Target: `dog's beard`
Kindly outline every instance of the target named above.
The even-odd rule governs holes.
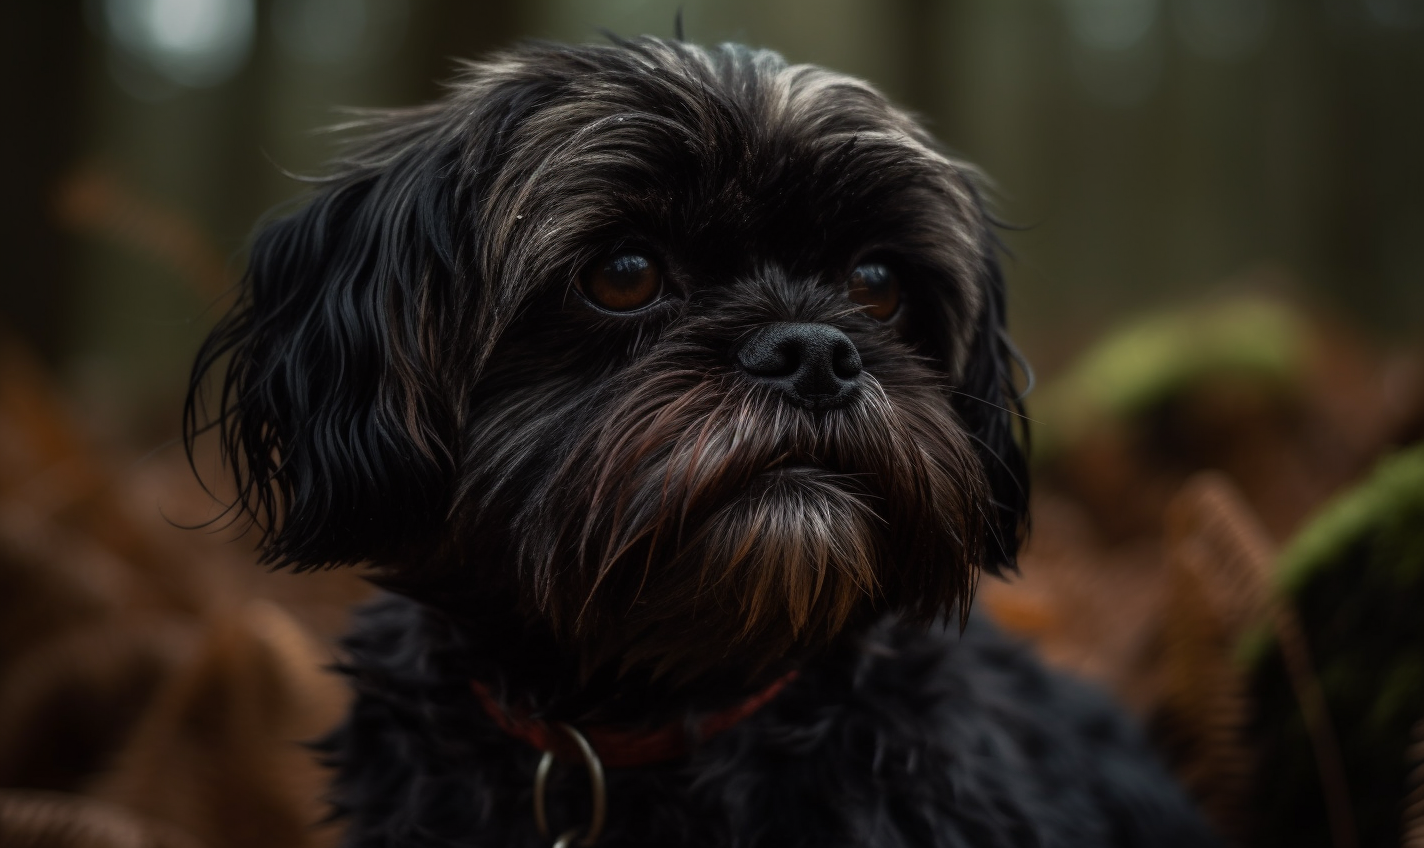
[[[890,608],[921,621],[958,611],[972,596],[986,495],[978,462],[929,368],[883,369],[847,408],[817,414],[788,404],[776,391],[752,384],[734,372],[671,367],[659,357],[647,357],[580,401],[590,416],[572,412],[562,421],[581,432],[550,465],[514,520],[517,558],[538,611],[584,655],[585,668],[614,664],[687,678],[712,669],[741,669],[750,675],[786,655],[825,645],[838,634]]]

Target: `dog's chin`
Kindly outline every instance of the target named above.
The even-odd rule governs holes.
[[[839,634],[873,619],[883,604],[877,575],[887,553],[882,523],[854,478],[812,465],[789,465],[769,469],[753,477],[744,488],[691,529],[667,560],[645,569],[626,568],[611,576],[593,592],[573,630],[574,642],[594,652],[586,657],[592,665],[616,664],[623,672],[636,669],[674,678],[756,676],[785,661],[803,657],[832,644]]]
[[[885,552],[875,513],[853,479],[818,467],[797,465],[772,469],[754,478],[745,493],[717,511],[704,525],[693,544],[686,565],[697,570],[700,586],[723,605],[734,605],[743,637],[771,628],[783,628],[792,639],[819,628],[827,637],[841,630],[854,609],[874,602],[878,590],[877,571]]]

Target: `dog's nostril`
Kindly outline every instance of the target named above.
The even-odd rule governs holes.
[[[848,337],[842,336],[841,340],[837,343],[832,352],[832,368],[835,374],[843,380],[854,380],[862,371],[862,363],[858,351]]]
[[[801,367],[804,352],[799,339],[782,336],[768,338],[768,334],[758,333],[739,352],[738,359],[744,370],[757,376],[766,377],[790,377]]]
[[[806,406],[825,408],[845,404],[853,395],[863,366],[854,343],[840,330],[825,324],[795,323],[779,323],[762,327],[752,335],[736,354],[737,361],[749,376],[779,388],[792,400]]]

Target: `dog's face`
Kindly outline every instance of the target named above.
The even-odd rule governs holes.
[[[993,241],[971,173],[936,150],[921,130],[864,83],[761,52],[643,39],[604,47],[530,47],[469,68],[438,104],[376,117],[304,208],[267,226],[255,241],[242,302],[211,337],[195,368],[194,386],[229,353],[219,427],[240,487],[239,506],[258,520],[268,560],[301,568],[372,560],[395,584],[438,603],[494,596],[579,649],[589,662],[694,673],[716,667],[756,667],[767,658],[814,647],[888,609],[925,620],[968,604],[978,569],[1012,566],[1024,504],[1024,465],[1011,418],[1017,408]],[[200,423],[190,398],[190,438]]]

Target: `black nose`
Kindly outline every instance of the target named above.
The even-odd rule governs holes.
[[[855,345],[842,331],[825,324],[801,323],[778,323],[759,328],[738,351],[735,359],[752,379],[777,387],[794,403],[813,409],[825,409],[843,406],[851,400],[859,386],[862,363]]]

